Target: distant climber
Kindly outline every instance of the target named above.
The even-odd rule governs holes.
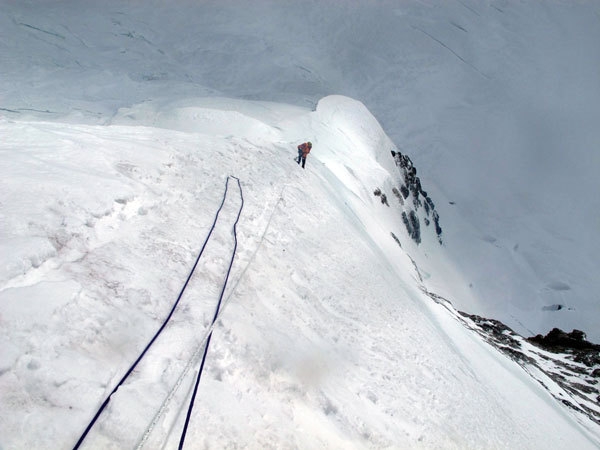
[[[312,144],[310,141],[301,144],[297,147],[298,151],[298,156],[296,160],[296,161],[299,165],[302,160],[302,167],[304,170],[307,155],[309,154],[312,148]]]

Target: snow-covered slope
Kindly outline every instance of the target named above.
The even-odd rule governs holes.
[[[0,111],[11,118],[31,116],[81,123],[110,123],[117,109],[163,98],[174,100],[214,95],[284,102],[311,107],[326,94],[344,94],[363,101],[402,152],[410,156],[439,209],[449,254],[473,296],[454,291],[448,295],[459,308],[499,319],[525,334],[545,333],[554,326],[583,329],[593,341],[600,341],[598,328],[600,279],[595,275],[600,247],[596,234],[598,223],[598,154],[600,106],[599,6],[595,1],[567,2],[552,0],[541,3],[493,0],[440,2],[352,1],[255,1],[251,7],[240,2],[187,1],[101,2],[70,0],[25,1],[0,3],[0,56],[2,64]]]
[[[68,125],[49,122],[3,121],[2,128],[3,217],[2,346],[1,405],[2,446],[8,448],[72,447],[97,407],[135,359],[169,311],[206,236],[223,195],[227,174],[240,177],[245,204],[238,231],[239,248],[187,437],[190,448],[241,446],[253,448],[358,448],[405,447],[484,448],[595,447],[591,422],[573,416],[515,364],[468,330],[421,291],[413,262],[389,235],[392,226],[403,243],[411,243],[397,215],[372,194],[373,187],[393,183],[392,143],[363,105],[345,97],[325,97],[314,112],[295,107],[221,99],[198,100],[151,110],[146,104],[122,112],[115,122],[131,119],[154,123],[156,127]],[[233,247],[231,227],[241,200],[232,184],[226,203],[189,286],[171,322],[124,386],[117,393],[84,442],[90,448],[153,448],[177,445],[192,378]],[[295,144],[305,135],[314,136],[315,148],[304,171],[293,160]],[[234,121],[235,135],[221,134]]]
[[[593,341],[600,341],[597,265],[598,153],[600,12],[595,2],[379,2],[256,1],[250,7],[240,2],[94,2],[67,0],[0,2],[0,342],[0,447],[71,447],[90,417],[162,322],[183,284],[221,202],[227,175],[240,177],[245,203],[239,226],[239,248],[190,433],[196,446],[299,447],[553,448],[598,446],[598,426],[561,405],[515,364],[465,328],[453,308],[431,301],[441,296],[461,310],[502,320],[524,334],[544,333],[554,326],[583,329]],[[230,231],[240,199],[232,182],[222,216],[172,324],[126,387],[122,388],[86,441],[89,446],[122,448],[138,445],[153,422],[144,447],[175,446],[194,365],[208,326],[233,243]],[[401,215],[411,207],[395,196],[403,179],[390,151],[410,157],[441,219],[443,247],[422,209],[418,212],[424,237],[418,246],[410,239]],[[309,139],[316,144],[304,171],[293,162],[295,145]]]

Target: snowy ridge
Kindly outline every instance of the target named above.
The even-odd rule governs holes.
[[[228,175],[240,177],[246,202],[239,229],[240,243],[192,418],[186,448],[598,448],[598,355],[542,351],[498,321],[527,337],[559,327],[599,342],[600,280],[597,276],[599,201],[600,83],[600,10],[594,0],[527,2],[497,0],[445,2],[398,1],[253,1],[251,8],[229,1],[143,1],[24,0],[0,2],[0,406],[0,448],[71,448],[95,411],[164,321],[210,227]],[[224,228],[216,233],[166,332],[128,383],[117,391],[89,437],[88,448],[176,448],[196,362],[207,337],[232,237]],[[304,171],[293,162],[296,145],[309,139],[316,145]]]
[[[543,4],[500,0],[445,2],[346,1],[341,8],[336,2],[256,1],[251,9],[238,6],[238,2],[180,1],[176,7],[157,0],[137,4],[108,0],[101,5],[71,0],[43,1],[26,0],[0,4],[0,53],[4,55],[1,83],[0,113],[7,118],[94,124],[153,124],[143,112],[147,107],[171,122],[162,126],[182,126],[187,122],[162,113],[168,104],[187,103],[192,109],[179,108],[181,116],[210,114],[192,100],[199,97],[230,97],[290,103],[311,108],[323,97],[335,93],[358,99],[374,113],[402,154],[413,160],[442,219],[446,250],[467,288],[448,293],[460,309],[501,320],[521,334],[545,333],[554,327],[583,329],[593,341],[600,341],[596,324],[600,309],[594,294],[600,291],[596,258],[600,248],[596,235],[600,202],[592,193],[598,192],[599,153],[594,151],[599,140],[600,92],[597,76],[600,65],[598,6],[593,0],[575,2],[548,0]],[[219,131],[227,136],[236,121],[249,120],[238,115]],[[439,270],[422,259],[419,265],[430,273]]]
[[[390,140],[362,103],[336,95],[320,101],[315,111],[270,103],[220,99],[193,100],[181,110],[169,107],[148,112],[147,105],[130,107],[142,125],[93,126],[43,122],[2,121],[1,168],[7,188],[2,190],[2,286],[0,385],[0,444],[6,448],[72,447],[91,416],[164,319],[194,259],[220,201],[225,178],[232,173],[242,180],[246,206],[239,225],[239,251],[215,333],[186,441],[194,447],[301,448],[431,448],[566,447],[595,448],[599,432],[555,400],[514,362],[494,350],[421,291],[421,280],[432,287],[451,276],[417,273],[417,262],[405,252],[416,247],[406,231],[397,209],[385,207],[373,193],[374,185],[391,189],[398,177]],[[82,448],[174,448],[178,441],[195,361],[208,332],[232,239],[225,227],[217,229],[172,320],[128,383],[117,391]],[[315,144],[304,171],[294,161],[295,145],[308,135]],[[444,251],[433,233],[419,246],[443,265]],[[249,118],[238,122],[237,135],[222,135],[227,123],[242,116]],[[157,117],[179,130],[201,129],[201,133],[148,126]],[[272,137],[262,135],[265,127],[273,131]],[[391,237],[393,229],[403,248]]]

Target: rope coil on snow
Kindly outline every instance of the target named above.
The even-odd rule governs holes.
[[[214,230],[220,213],[224,205],[227,195],[229,181],[232,177],[228,175],[225,185],[225,191],[223,195],[222,201],[215,215],[213,223],[192,268],[179,294],[168,315],[158,330],[135,361],[109,394],[101,405],[73,448],[73,450],[77,450],[81,445],[92,428],[110,401],[111,397],[126,380],[133,371],[167,325],[183,295],[188,284],[191,279],[210,238]],[[240,182],[238,178],[234,177],[236,179],[240,190],[240,195],[242,198],[242,205],[238,214],[234,227],[234,232],[243,206],[243,199]],[[237,237],[234,233],[235,240],[234,254],[231,261],[225,283],[227,282],[233,261],[233,257],[237,246]],[[219,299],[219,306],[222,300]],[[221,292],[221,299],[223,294]]]

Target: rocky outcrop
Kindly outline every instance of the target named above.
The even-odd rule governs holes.
[[[569,333],[556,328],[552,330],[545,336],[539,335],[525,339],[499,321],[459,312],[465,322],[482,336],[492,345],[515,361],[542,384],[556,399],[576,412],[584,415],[600,426],[600,390],[598,378],[600,378],[600,346],[586,341],[584,333],[576,329]]]
[[[436,235],[441,245],[442,241],[442,229],[440,225],[440,219],[433,201],[422,187],[421,181],[417,174],[417,170],[409,157],[399,152],[392,151],[391,153],[396,165],[400,172],[400,177],[401,183],[399,189],[394,188],[393,192],[405,208],[403,212],[403,220],[407,229],[408,233],[417,244],[421,242],[421,230],[420,223],[422,219],[426,226],[434,225]],[[422,208],[423,212],[419,212]]]
[[[399,187],[392,187],[392,193],[397,200],[400,206],[400,213],[408,235],[415,243],[420,244],[423,238],[421,223],[422,221],[427,228],[433,223],[435,234],[439,243],[442,244],[442,230],[439,215],[435,208],[435,204],[422,187],[420,179],[417,175],[417,171],[409,157],[398,152],[392,151],[391,154],[400,173],[399,182]],[[379,197],[382,204],[390,207],[387,195],[378,187],[372,192],[375,196]],[[400,244],[398,237],[392,232],[395,240]]]
[[[580,414],[600,426],[600,346],[587,341],[583,332],[576,329],[569,333],[556,328],[551,331],[545,336],[540,335],[528,338],[521,336],[500,321],[462,312],[455,309],[449,300],[428,290],[422,285],[421,290],[435,302],[443,306],[467,328],[478,334],[481,338],[521,366],[532,378],[536,380],[557,400],[572,410],[576,415]]]
[[[600,345],[594,344],[586,340],[586,336],[584,332],[576,329],[569,333],[565,332],[558,328],[554,328],[545,336],[539,334],[533,337],[528,338],[527,340],[547,350],[555,352],[563,352],[567,351],[574,352],[582,352],[589,353],[590,351],[600,357]],[[596,363],[600,365],[600,359],[598,359]]]

